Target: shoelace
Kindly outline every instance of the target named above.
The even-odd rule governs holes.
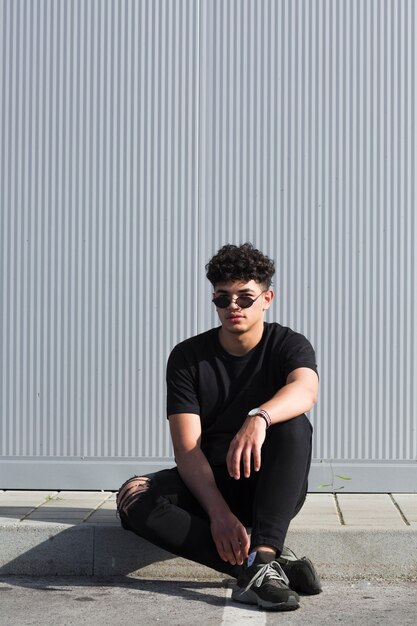
[[[266,564],[259,568],[248,584],[244,591],[245,592],[253,586],[260,587],[266,577],[267,578],[273,580],[279,580],[283,582],[287,585],[289,584],[289,581],[278,562],[274,561]]]

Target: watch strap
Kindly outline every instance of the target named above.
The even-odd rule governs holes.
[[[260,416],[265,420],[267,429],[272,425],[272,421],[267,411],[262,409],[259,409],[256,414]]]

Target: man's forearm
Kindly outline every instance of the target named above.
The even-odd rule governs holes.
[[[275,394],[269,401],[262,403],[261,407],[268,412],[273,423],[277,423],[291,419],[303,413],[310,411],[318,399],[313,390],[308,389],[301,383],[295,381],[286,385]]]
[[[175,458],[178,470],[182,479],[207,513],[211,519],[229,510],[228,506],[217,487],[212,470],[205,455],[199,447],[196,447],[191,450],[182,452],[175,452]]]

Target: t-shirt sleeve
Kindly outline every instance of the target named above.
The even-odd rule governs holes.
[[[290,373],[294,370],[301,367],[306,367],[312,369],[318,375],[315,351],[314,350],[311,344],[304,335],[297,333],[292,333],[284,342],[280,352],[280,367],[284,381]]]
[[[169,357],[166,371],[167,393],[167,417],[174,414],[181,413],[189,413],[200,414],[200,404],[198,398],[197,390],[196,369],[187,357],[182,347],[176,346],[172,351]]]

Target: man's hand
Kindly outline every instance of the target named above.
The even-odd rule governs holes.
[[[247,557],[250,543],[246,529],[236,517],[230,512],[216,517],[211,520],[211,533],[219,555],[221,559],[233,565],[237,564],[241,566]]]
[[[257,416],[252,417],[248,417],[241,428],[234,437],[230,444],[226,460],[227,465],[230,476],[238,480],[240,477],[240,466],[243,461],[245,479],[250,476],[251,464],[251,457],[253,457],[253,465],[255,471],[259,471],[261,464],[261,448],[264,442],[266,434],[266,424],[263,418]]]

